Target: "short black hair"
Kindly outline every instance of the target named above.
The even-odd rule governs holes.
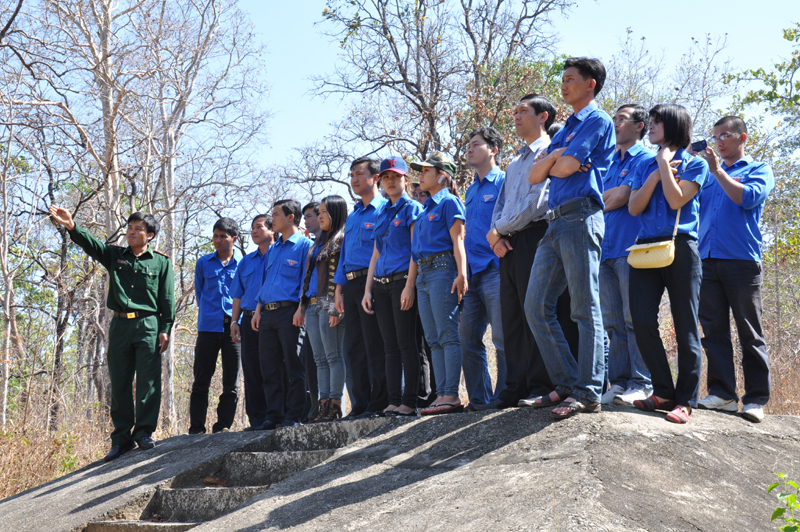
[[[644,127],[640,133],[640,139],[643,138],[649,129],[650,119],[649,113],[644,106],[637,104],[623,104],[616,110],[618,112],[623,109],[631,109],[631,120],[635,123],[643,123]]]
[[[549,130],[556,118],[556,108],[552,101],[548,98],[540,94],[530,93],[532,94],[527,94],[520,98],[520,103],[524,102],[535,111],[536,114],[540,114],[543,112],[548,112],[548,117],[545,123],[544,130]]]
[[[267,227],[271,230],[273,226],[272,214],[267,213],[259,214],[255,216],[251,223],[251,228],[259,219],[264,219]]]
[[[746,124],[742,118],[737,116],[726,116],[718,120],[714,125],[714,127],[722,126],[727,124],[727,125],[733,133],[740,134],[747,134],[747,128]]]
[[[213,227],[213,232],[218,230],[226,233],[232,237],[239,237],[239,230],[238,225],[235,220],[226,217],[222,217],[215,223]]]
[[[499,163],[500,154],[504,143],[501,135],[494,127],[480,127],[470,132],[468,137],[470,142],[475,136],[480,135],[484,140],[489,148],[496,148],[499,150],[495,155],[495,161]]]
[[[153,215],[148,213],[138,212],[133,212],[129,217],[126,222],[128,225],[132,222],[137,221],[141,221],[145,224],[148,234],[153,233],[153,239],[157,235],[160,229],[160,225]]]
[[[273,205],[273,208],[279,206],[280,206],[283,212],[287,217],[290,215],[294,215],[294,222],[295,226],[299,227],[301,214],[302,214],[300,204],[296,200],[290,199],[277,200]]]
[[[309,209],[313,209],[314,213],[318,215],[319,213],[319,202],[312,201],[302,207],[302,213],[305,214],[305,212]]]
[[[650,119],[663,124],[664,136],[663,144],[669,146],[685,149],[691,141],[691,135],[693,126],[691,117],[687,109],[682,106],[675,104],[658,104],[649,111]]]
[[[546,131],[548,135],[552,140],[558,131],[559,131],[564,127],[564,123],[562,122],[556,122],[558,123],[553,123]]]
[[[597,59],[584,57],[571,57],[566,60],[564,66],[563,70],[573,67],[576,68],[584,80],[593,79],[597,82],[594,88],[594,94],[596,97],[604,85],[606,77],[606,71],[602,62]]]
[[[380,162],[374,159],[367,157],[359,157],[352,162],[350,166],[351,171],[357,166],[361,164],[367,163],[370,174],[375,175],[380,173]]]

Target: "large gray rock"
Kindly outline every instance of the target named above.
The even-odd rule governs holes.
[[[524,409],[444,416],[408,422],[392,419],[371,435],[340,451],[325,463],[275,485],[234,512],[194,528],[193,532],[209,532],[273,530],[444,531],[530,530],[541,531],[771,531],[769,518],[778,501],[765,491],[778,471],[800,472],[800,418],[771,416],[757,426],[736,416],[697,410],[688,426],[666,423],[663,414],[646,414],[615,406],[600,414],[583,415],[557,423],[551,422],[547,411]]]

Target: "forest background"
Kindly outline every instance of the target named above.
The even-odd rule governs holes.
[[[0,499],[59,476],[99,458],[107,448],[109,384],[105,354],[110,316],[105,307],[107,279],[104,269],[86,257],[45,215],[49,204],[70,208],[77,222],[108,243],[124,243],[125,218],[134,210],[151,211],[163,224],[154,246],[171,257],[176,273],[177,320],[170,347],[164,356],[162,419],[156,439],[186,432],[196,326],[193,274],[196,258],[212,251],[208,229],[219,216],[231,216],[247,229],[253,216],[284,196],[307,202],[333,192],[348,195],[346,168],[354,156],[400,154],[408,160],[423,160],[433,149],[447,152],[459,163],[462,192],[472,177],[464,162],[465,133],[481,125],[493,125],[504,134],[503,167],[519,147],[509,110],[521,94],[544,93],[559,103],[559,120],[569,115],[559,96],[560,66],[568,55],[600,56],[609,74],[598,103],[610,114],[622,103],[674,102],[688,107],[695,121],[695,138],[707,137],[716,118],[729,114],[745,115],[750,131],[749,154],[772,164],[777,184],[764,210],[764,323],[773,371],[773,395],[767,413],[800,414],[800,257],[799,123],[800,24],[791,19],[792,2],[770,2],[751,16],[747,3],[704,18],[709,31],[693,35],[679,27],[692,17],[692,2],[660,19],[634,2],[607,0],[581,5],[569,0],[318,0],[291,4],[250,0],[4,0],[0,8],[0,290],[2,323],[0,357]],[[676,349],[668,312],[663,312],[662,333],[673,357]],[[671,43],[654,50],[645,35],[661,35],[670,22]],[[613,24],[590,13],[605,5],[617,10]],[[756,50],[757,62],[739,63],[732,50]],[[241,401],[235,429],[246,426]],[[775,35],[753,35],[766,24]],[[242,253],[249,250],[246,232],[240,242]],[[211,396],[222,388],[217,376]]]

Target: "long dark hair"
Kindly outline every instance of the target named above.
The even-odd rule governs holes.
[[[320,203],[324,203],[328,214],[330,218],[330,227],[325,233],[324,237],[318,240],[316,247],[320,247],[340,232],[344,228],[347,217],[347,204],[345,199],[338,195],[330,195],[322,199]]]
[[[662,145],[684,149],[691,143],[691,135],[693,127],[691,116],[685,107],[675,104],[658,104],[649,111],[649,115],[652,121],[658,122],[663,124],[663,138]]]

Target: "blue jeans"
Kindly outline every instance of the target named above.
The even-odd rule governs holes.
[[[459,335],[462,347],[464,377],[470,403],[478,409],[490,407],[497,399],[501,391],[505,388],[506,374],[506,365],[503,336],[500,295],[500,271],[491,265],[488,269],[472,275],[469,281],[469,289],[463,298],[459,327]],[[489,373],[487,355],[483,339],[488,323],[492,324],[492,340],[496,348],[497,368],[496,390],[492,393],[491,377]]]
[[[432,262],[420,266],[416,282],[419,311],[426,339],[430,347],[438,396],[458,396],[461,373],[462,355],[458,332],[458,316],[459,306],[457,293],[451,293],[452,284],[457,276],[457,269],[454,257],[450,255],[435,258]]]
[[[307,335],[312,347],[317,370],[317,380],[320,399],[330,399],[341,400],[345,381],[344,348],[344,326],[341,322],[335,327],[331,328],[329,324],[329,316],[326,310],[315,304],[308,307],[305,314]]]
[[[550,224],[537,249],[525,303],[526,316],[542,355],[550,377],[559,393],[568,393],[580,400],[591,402],[599,402],[604,379],[603,326],[599,290],[599,267],[604,226],[603,212],[598,205],[580,207],[563,215]],[[557,318],[557,300],[567,287],[571,300],[571,317],[579,328],[579,353],[577,362],[570,352],[569,346]]]
[[[652,385],[649,371],[642,357],[637,344],[630,311],[629,284],[630,268],[626,257],[603,260],[600,266],[600,288],[603,323],[609,339],[608,378],[611,385],[618,385],[625,389],[634,388],[652,392]]]

